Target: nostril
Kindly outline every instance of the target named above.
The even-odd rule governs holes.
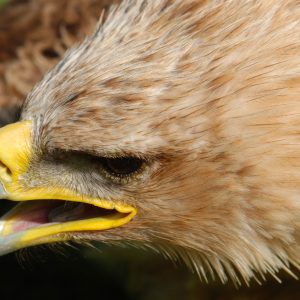
[[[10,169],[0,160],[0,177],[7,181],[10,181],[12,176],[12,173]]]

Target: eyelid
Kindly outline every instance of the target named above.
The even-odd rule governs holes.
[[[49,159],[55,162],[67,163],[71,161],[77,161],[84,160],[91,163],[97,172],[100,172],[104,178],[108,179],[111,182],[121,184],[125,184],[125,183],[138,178],[144,173],[151,163],[151,159],[147,158],[147,159],[137,156],[130,155],[124,156],[117,155],[101,156],[93,155],[84,152],[71,150],[71,151],[64,150],[58,149],[51,149],[51,151],[48,151],[44,157],[45,159]],[[127,157],[141,160],[142,164],[140,168],[134,172],[127,174],[114,174],[108,171],[104,166],[105,160],[110,159],[118,159],[127,158]]]
[[[131,180],[135,179],[144,172],[149,164],[144,160],[139,158],[137,159],[141,160],[141,164],[139,168],[131,173],[127,174],[119,174],[111,172],[108,169],[106,165],[105,167],[103,163],[102,173],[103,172],[105,177],[109,179],[111,181],[118,183],[126,183],[130,181]],[[116,159],[121,158],[119,159],[126,158],[127,157],[118,157],[114,159]],[[137,158],[131,156],[127,158]],[[106,159],[110,159],[108,158],[103,158]]]

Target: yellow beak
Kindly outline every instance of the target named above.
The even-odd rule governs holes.
[[[36,186],[32,187],[24,186],[22,179],[29,169],[32,156],[32,123],[29,121],[23,121],[6,126],[0,129],[0,199],[7,199],[21,202],[0,219],[0,255],[22,248],[34,245],[66,240],[71,239],[74,232],[93,231],[105,230],[121,226],[129,222],[136,214],[136,210],[134,207],[98,198],[91,197],[87,195],[81,195],[67,188],[59,186],[47,186],[49,187]],[[71,221],[66,220],[53,221],[49,217],[54,210],[63,210],[65,203],[64,201],[52,201],[54,200],[63,200],[67,201],[78,202],[77,207],[72,209],[77,217]],[[102,213],[97,215],[97,207]],[[103,215],[103,209],[108,211]],[[80,213],[84,210],[86,214]],[[90,213],[86,213],[87,209]]]

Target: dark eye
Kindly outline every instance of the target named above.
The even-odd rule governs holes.
[[[132,174],[140,170],[144,164],[144,160],[138,158],[132,157],[122,157],[118,158],[102,158],[102,164],[105,170],[109,173],[114,176],[120,177],[124,177]]]

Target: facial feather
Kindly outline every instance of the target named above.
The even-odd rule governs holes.
[[[202,268],[215,269],[223,281],[229,276],[236,281],[240,275],[246,282],[258,272],[262,275],[268,272],[275,274],[281,268],[287,269],[290,263],[297,266],[300,259],[299,214],[299,121],[300,107],[298,102],[300,89],[300,8],[297,0],[281,1],[132,1],[128,0],[112,11],[104,24],[99,24],[98,29],[79,46],[69,51],[64,58],[35,88],[27,98],[22,115],[22,119],[32,119],[35,123],[35,148],[39,150],[26,179],[30,183],[40,169],[48,175],[39,180],[39,184],[62,180],[66,184],[88,193],[121,199],[138,207],[138,216],[126,226],[99,234],[94,233],[78,235],[78,239],[96,239],[115,242],[121,239],[159,247],[178,254],[201,275]],[[41,168],[44,153],[54,149],[78,151],[101,156],[135,155],[149,159],[151,164],[142,177],[130,180],[126,184],[109,186],[98,178],[91,181],[88,174],[75,174],[63,167],[69,179],[61,178],[55,170],[55,165],[48,164]]]

